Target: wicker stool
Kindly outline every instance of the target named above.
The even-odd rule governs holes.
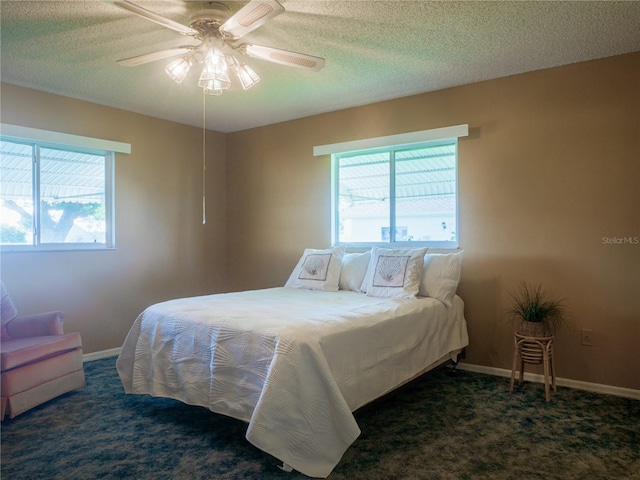
[[[556,385],[554,368],[553,363],[553,336],[545,337],[538,337],[526,336],[516,333],[514,339],[514,352],[510,388],[510,394],[513,390],[518,357],[520,355],[519,385],[523,385],[524,369],[525,363],[532,364],[543,364],[546,401],[550,401],[550,378],[554,393],[556,390]]]

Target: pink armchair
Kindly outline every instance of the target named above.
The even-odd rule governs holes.
[[[11,418],[58,396],[85,385],[85,379],[83,367],[81,338],[79,332],[64,334],[63,329],[64,316],[62,312],[52,312],[18,317],[16,308],[8,295],[5,286],[1,283],[1,294],[0,315],[2,323],[0,341],[1,391],[1,409],[0,420],[4,420],[6,414]]]

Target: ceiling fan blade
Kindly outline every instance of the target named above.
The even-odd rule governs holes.
[[[220,27],[220,31],[230,35],[236,39],[243,36],[262,25],[274,17],[284,12],[284,7],[275,0],[252,0],[231,17]]]
[[[319,71],[325,66],[325,59],[323,58],[271,47],[248,44],[240,44],[237,48],[241,53],[250,57],[261,59],[293,67],[305,69],[313,71]]]
[[[196,48],[191,46],[184,46],[180,47],[154,52],[132,57],[124,59],[118,60],[117,63],[123,66],[135,66],[178,55],[190,52]]]
[[[129,11],[155,23],[178,32],[185,35],[191,35],[193,36],[199,34],[196,30],[164,17],[135,4],[127,0],[122,0],[110,2],[114,5],[118,7]]]

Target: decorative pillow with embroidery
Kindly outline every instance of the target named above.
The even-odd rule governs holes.
[[[414,298],[418,292],[422,273],[423,263],[427,248],[413,249],[388,249],[373,247],[371,257],[366,275],[363,282],[362,290],[366,292],[367,296],[397,298]]]
[[[333,248],[321,250],[313,249],[306,249],[285,285],[285,287],[297,288],[328,291],[337,291],[339,287],[339,282],[345,248],[343,247],[333,247]]]
[[[460,279],[463,256],[463,251],[449,254],[429,254],[425,255],[421,282],[419,292],[419,296],[426,296],[434,298],[440,301],[448,307],[452,306],[452,301],[457,289]]]
[[[358,292],[362,292],[362,283],[367,271],[368,266],[370,259],[371,252],[369,251],[362,253],[346,253],[343,258],[342,265],[342,269],[339,282],[339,288],[342,290],[346,290]]]

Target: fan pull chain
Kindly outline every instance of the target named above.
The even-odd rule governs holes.
[[[202,220],[203,225],[206,224],[206,95],[203,89],[203,120],[202,143],[202,150],[203,154],[202,161]]]

